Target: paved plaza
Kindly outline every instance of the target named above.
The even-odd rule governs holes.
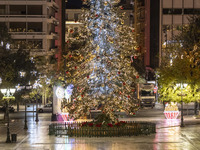
[[[47,113],[39,114],[39,118],[40,122],[36,123],[32,112],[28,112],[28,130],[23,130],[24,121],[23,116],[24,112],[15,113],[10,115],[11,120],[10,129],[11,134],[17,134],[17,142],[9,144],[5,143],[6,137],[6,124],[3,120],[3,114],[0,114],[0,150],[60,150],[200,150],[200,119],[196,119],[191,115],[184,117],[185,127],[181,128],[180,125],[180,119],[174,120],[166,120],[164,117],[162,108],[158,108],[154,109],[145,109],[140,111],[141,116],[139,114],[135,117],[127,117],[121,118],[121,120],[130,121],[143,121],[156,122],[157,126],[156,133],[149,135],[144,135],[128,137],[117,137],[111,138],[107,137],[101,138],[83,138],[79,137],[79,138],[63,136],[48,136],[48,127],[50,123],[51,114]]]

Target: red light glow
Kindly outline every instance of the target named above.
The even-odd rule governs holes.
[[[178,115],[179,115],[179,111],[164,111],[165,117],[168,119],[177,119]]]

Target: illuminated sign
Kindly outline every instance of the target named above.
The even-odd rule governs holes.
[[[69,99],[72,94],[73,88],[74,87],[73,84],[69,84],[71,85],[68,85],[66,89],[65,89],[61,87],[57,87],[56,92],[57,99],[58,98],[63,99],[64,98]]]
[[[60,87],[59,86],[56,90],[56,94],[57,98],[61,98],[60,99],[64,98],[64,89]]]

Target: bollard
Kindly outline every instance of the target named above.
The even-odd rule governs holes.
[[[17,134],[11,134],[11,138],[12,142],[16,142],[17,140]]]

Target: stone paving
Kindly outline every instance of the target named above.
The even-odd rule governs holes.
[[[200,150],[200,119],[194,119],[193,116],[184,116],[185,127],[181,128],[180,125],[180,119],[174,120],[166,120],[163,116],[163,114],[158,115],[155,117],[143,117],[121,118],[121,120],[138,121],[147,121],[156,122],[157,126],[156,134],[128,137],[117,137],[111,138],[107,137],[103,138],[79,138],[63,136],[64,137],[56,136],[48,136],[48,126],[51,122],[50,121],[50,114],[40,114],[39,123],[35,123],[34,118],[30,117],[32,113],[30,113],[28,119],[28,129],[27,131],[22,128],[24,124],[23,119],[19,119],[15,120],[10,123],[10,129],[11,133],[17,133],[17,142],[9,144],[5,143],[6,137],[6,123],[0,120],[0,150],[57,150]]]

